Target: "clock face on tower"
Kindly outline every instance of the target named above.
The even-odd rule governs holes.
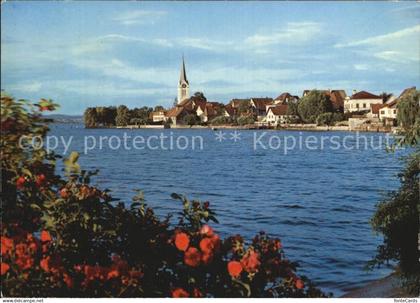
[[[182,84],[182,88],[186,88],[186,84]]]

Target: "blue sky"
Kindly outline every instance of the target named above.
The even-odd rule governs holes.
[[[170,106],[175,98],[182,54],[184,53],[191,92],[202,90],[209,100],[227,102],[234,97],[276,96],[285,91],[300,95],[303,89],[345,89],[349,94],[354,89],[380,93],[384,91],[399,94],[403,88],[420,84],[420,3],[410,2],[337,2],[160,2],[31,2],[3,2],[1,14],[1,88],[17,97],[35,100],[41,97],[52,98],[61,105],[60,113],[81,114],[87,106],[125,104],[131,107],[162,105]]]

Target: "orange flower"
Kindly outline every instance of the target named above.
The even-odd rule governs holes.
[[[60,190],[60,194],[61,198],[65,199],[69,197],[70,195],[70,193],[68,189],[67,188],[63,188]]]
[[[1,237],[1,255],[3,255],[7,254],[12,251],[13,247],[13,240],[7,237]]]
[[[52,239],[48,231],[43,230],[41,233],[41,241],[44,242],[50,242]]]
[[[189,297],[189,293],[183,289],[181,288],[177,288],[172,291],[172,297],[174,298],[178,298]]]
[[[3,263],[2,261],[1,266],[1,275],[2,275],[6,274],[10,267],[7,263]]]
[[[214,249],[214,245],[212,239],[210,238],[205,238],[201,240],[199,244],[201,251],[208,254],[212,253]]]
[[[206,225],[205,226],[204,224],[200,230],[200,234],[207,236],[212,236],[213,234],[213,230],[210,226]]]
[[[29,256],[25,255],[24,255],[20,257],[16,260],[16,263],[20,268],[24,270],[32,268],[34,264],[34,259]]]
[[[20,243],[16,245],[16,250],[15,250],[17,257],[21,257],[25,255],[27,251],[27,245],[23,243]]]
[[[236,261],[230,261],[227,266],[229,274],[233,277],[237,277],[241,274],[242,270],[242,266],[240,262]]]
[[[304,284],[302,280],[301,279],[297,279],[295,282],[295,287],[298,289],[302,289],[304,288]]]
[[[190,240],[188,235],[185,233],[181,232],[181,233],[176,234],[175,239],[175,245],[179,251],[186,251],[189,245]]]
[[[259,254],[254,251],[249,251],[246,255],[245,254],[241,260],[241,263],[244,269],[248,272],[255,272],[257,271],[260,264],[259,258]]]
[[[201,258],[201,254],[197,248],[191,247],[185,252],[184,259],[185,264],[189,265],[190,266],[195,267],[199,265]]]
[[[46,273],[50,272],[50,256],[46,257],[42,259],[41,258],[40,265],[41,269],[43,269]]]
[[[119,277],[119,272],[117,270],[113,270],[109,272],[107,276],[108,279],[116,278]]]

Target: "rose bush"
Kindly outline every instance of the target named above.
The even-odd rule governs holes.
[[[28,139],[45,136],[48,130],[47,122],[42,118],[41,111],[52,110],[57,106],[49,99],[33,105],[23,100],[17,100],[2,94],[1,103],[2,211],[1,240],[1,291],[4,296],[35,297],[244,297],[316,297],[325,295],[304,278],[296,274],[296,264],[285,257],[280,241],[260,232],[249,244],[239,235],[221,239],[210,223],[218,223],[208,202],[190,201],[184,196],[173,194],[173,198],[181,201],[183,206],[177,224],[170,223],[170,217],[159,219],[145,203],[142,193],[138,193],[128,205],[111,197],[109,191],[90,186],[90,179],[97,172],[88,172],[81,169],[77,162],[78,154],[73,152],[65,161],[64,177],[57,175],[55,164],[59,157],[42,148],[22,147],[18,141],[24,136]]]

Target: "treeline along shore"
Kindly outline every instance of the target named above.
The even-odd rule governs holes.
[[[285,93],[274,99],[267,97],[263,98],[233,99],[227,104],[207,100],[203,93],[197,92],[192,96],[180,102],[175,101],[173,107],[168,109],[159,105],[153,108],[146,106],[130,109],[124,105],[104,107],[100,106],[87,108],[84,113],[83,120],[86,128],[174,128],[181,129],[188,128],[280,129],[314,131],[357,131],[380,132],[394,132],[398,130],[398,110],[404,100],[417,93],[416,87],[411,87],[404,90],[398,97],[385,93],[379,96],[363,91],[354,93],[348,98],[343,90],[318,90],[304,91],[302,98]]]

